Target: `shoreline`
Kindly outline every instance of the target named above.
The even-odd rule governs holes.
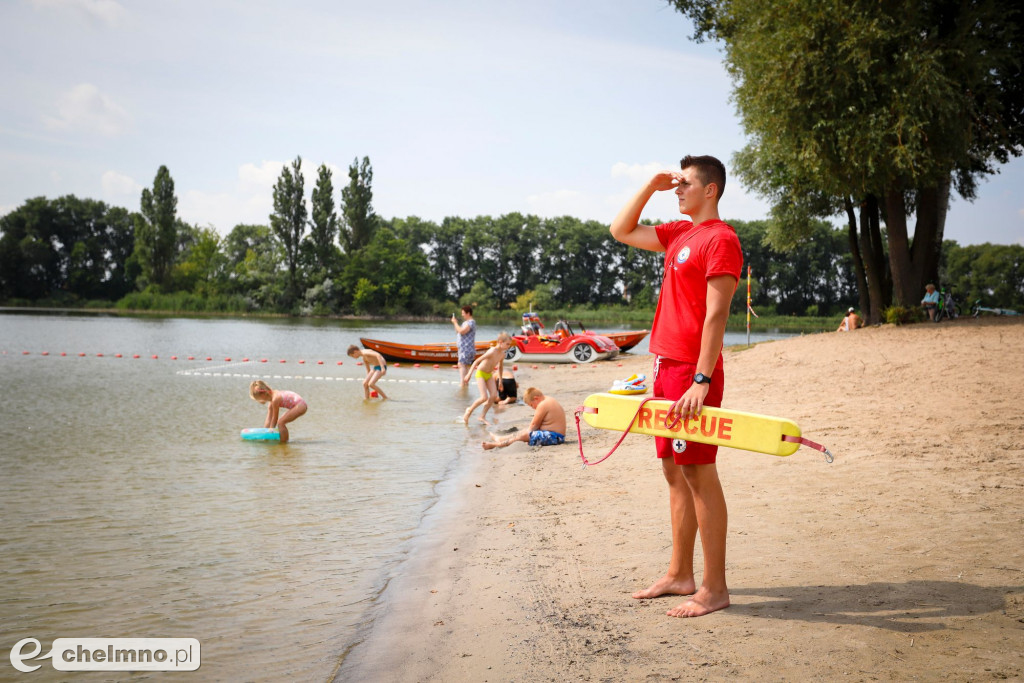
[[[72,315],[77,314],[104,316],[182,318],[273,319],[353,322],[378,322],[448,324],[449,318],[442,315],[398,315],[394,316],[380,315],[333,314],[327,315],[297,315],[286,313],[170,310],[72,307],[20,306],[0,305],[0,314]],[[807,320],[790,316],[764,316],[751,324],[751,334],[768,334],[779,332],[796,335],[803,334],[816,334],[833,330],[837,316],[818,317]],[[544,317],[551,320],[566,319],[575,322],[582,317],[587,329],[612,326],[625,326],[649,330],[653,316],[652,310],[634,317],[626,317],[612,313],[605,317],[573,312],[556,311]],[[513,330],[518,329],[518,313],[513,312],[511,316],[482,313],[474,316],[479,324],[496,326],[509,325]],[[741,313],[730,314],[728,332],[738,333],[747,331]]]
[[[719,449],[719,467],[730,511],[728,567],[732,607],[691,621],[663,615],[682,598],[635,601],[629,594],[663,573],[669,545],[665,487],[648,438],[630,435],[608,462],[582,470],[571,412],[585,397],[636,371],[649,374],[649,355],[601,365],[544,370],[542,389],[559,399],[570,418],[566,445],[535,450],[521,443],[480,456],[449,492],[419,547],[384,591],[379,612],[364,640],[350,650],[334,680],[439,681],[443,680],[636,679],[817,678],[1012,678],[1024,676],[1024,520],[1024,419],[1017,404],[1024,381],[1024,323],[994,318],[801,336],[726,352],[726,407],[792,418],[807,437],[827,445],[837,456],[828,466],[819,452],[804,447],[788,458]],[[606,452],[618,436],[583,426],[584,447],[591,460]],[[534,378],[520,372],[522,389]]]

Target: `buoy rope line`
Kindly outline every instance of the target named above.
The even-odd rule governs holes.
[[[317,381],[363,381],[365,377],[342,377],[271,374],[265,372],[257,373],[223,372],[223,369],[250,366],[256,367],[260,364],[270,363],[267,359],[246,359],[240,361],[202,368],[179,370],[175,374],[185,376],[256,378],[310,380]],[[459,381],[393,378],[384,377],[377,381],[391,383],[460,385]],[[42,356],[65,357],[70,356],[87,357],[86,353],[69,354],[65,352],[51,354],[45,351],[37,353]],[[124,353],[109,354],[97,353],[94,357],[105,358],[125,358]],[[206,357],[202,360],[192,356],[186,356],[183,361],[213,361],[212,357]],[[172,355],[163,359],[177,361],[180,357]],[[139,359],[143,357],[138,354],[132,354],[129,358]],[[405,364],[416,369],[427,369],[417,365]],[[148,359],[159,360],[158,355],[151,355]],[[31,355],[31,352],[24,351],[19,354],[25,356]],[[298,365],[306,364],[306,360],[299,360]],[[440,364],[431,366],[434,370],[440,368]],[[8,355],[8,351],[1,351],[0,355]],[[316,361],[317,365],[324,365],[324,361]],[[401,365],[393,364],[389,367],[399,367]],[[282,365],[288,361],[281,360]],[[230,357],[224,360],[230,362]],[[357,363],[360,368],[362,363]]]
[[[73,357],[122,358],[195,362],[211,362],[215,360],[212,356],[201,357],[190,355],[186,356],[170,355],[161,357],[157,354],[148,355],[115,353],[111,354],[100,353],[90,354],[83,352],[76,353],[43,351],[39,352],[23,351],[19,352],[0,350],[0,356],[23,356],[38,355],[46,357]],[[434,364],[404,361],[390,363],[388,368],[409,367],[416,369],[439,369],[446,366],[456,370],[458,366],[447,362]],[[284,364],[292,362],[301,365],[331,365],[332,361],[319,360],[315,361],[280,359],[277,363]],[[572,369],[594,367],[592,363],[582,365],[561,363],[557,365],[551,363],[545,367],[553,370],[560,366]],[[240,363],[255,363],[268,364],[272,362],[267,358],[253,358],[243,357]],[[534,364],[530,366],[533,370],[541,369],[544,365]],[[227,363],[232,362],[232,357],[226,357],[222,360]],[[337,365],[342,365],[344,361],[337,361]],[[356,362],[356,366],[362,366],[362,362]],[[619,361],[618,366],[623,366]]]
[[[324,381],[340,381],[362,382],[365,377],[341,377],[319,376],[289,375],[275,375],[264,373],[244,373],[214,372],[210,370],[192,370],[190,371],[179,371],[175,374],[186,376],[229,377],[259,379],[257,378],[270,379],[305,380]],[[385,377],[378,380],[378,382],[401,383],[413,384],[417,383],[428,384],[461,385],[457,381],[441,380],[396,379]]]
[[[233,363],[209,368],[180,370],[175,373],[184,376],[225,377],[231,377],[255,379],[259,378],[272,379],[330,381],[343,381],[362,382],[366,377],[340,377],[324,376],[290,375],[259,373],[225,372],[221,370],[228,368],[237,368],[248,365],[253,365],[252,361],[237,363]],[[459,382],[444,380],[404,379],[382,377],[378,382],[401,383],[409,383],[459,385]]]

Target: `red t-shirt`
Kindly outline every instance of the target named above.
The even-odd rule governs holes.
[[[664,278],[653,323],[649,347],[652,353],[679,361],[696,364],[699,358],[702,333],[707,311],[707,279],[727,274],[739,280],[742,268],[742,253],[739,240],[733,228],[721,220],[709,220],[696,227],[689,221],[678,221],[656,226],[658,238],[665,247]],[[722,357],[720,351],[715,368],[722,368]]]

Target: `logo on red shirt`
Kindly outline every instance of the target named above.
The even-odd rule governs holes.
[[[690,250],[689,246],[684,246],[677,255],[676,260],[677,264],[681,265],[685,263],[688,259],[690,254]]]

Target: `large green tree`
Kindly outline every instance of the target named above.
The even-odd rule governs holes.
[[[134,285],[127,271],[127,262],[134,248],[134,231],[132,215],[121,207],[110,207],[99,201],[67,195],[52,201],[42,197],[31,199],[0,219],[0,298],[16,298],[37,299],[57,296],[84,299],[116,300],[128,292]]]
[[[380,314],[392,314],[406,312],[422,314],[430,311],[426,293],[434,289],[433,279],[426,256],[422,251],[394,234],[389,228],[378,230],[368,245],[351,256],[342,279],[344,288],[352,294],[352,306],[357,313]]]
[[[986,307],[1009,308],[1024,313],[1024,245],[994,245],[987,243],[979,245],[960,246],[955,242],[950,241],[945,245],[942,281],[953,287],[964,303],[963,310],[967,310],[975,301]]]
[[[336,242],[338,235],[338,222],[331,171],[325,163],[319,167],[317,180],[311,196],[311,211],[310,232],[308,238],[310,254],[310,280],[318,280],[334,272],[338,265],[338,248]]]
[[[1018,3],[1007,0],[853,0],[672,0],[672,4],[695,21],[697,39],[711,37],[723,41],[726,64],[735,82],[734,99],[751,142],[736,161],[741,174],[774,200],[776,232],[789,232],[790,241],[807,237],[815,216],[842,215],[860,223],[860,233],[849,237],[859,279],[868,290],[870,318],[878,318],[881,308],[892,302],[913,306],[920,298],[924,283],[936,278],[951,187],[970,200],[975,195],[977,179],[1021,152],[1024,141],[1024,85],[1022,55],[1024,24]],[[878,226],[879,217],[886,223],[884,244]],[[911,238],[910,215],[915,219]]]
[[[341,190],[342,208],[341,243],[346,253],[350,255],[368,245],[372,239],[379,222],[372,205],[372,185],[373,173],[369,158],[364,156],[361,163],[357,157],[349,168],[349,184]]]
[[[281,267],[284,260],[284,249],[269,226],[238,224],[224,239],[222,247],[226,260],[227,281],[225,286],[228,293],[243,294],[254,308],[274,310],[283,300],[284,291],[282,286]]]
[[[283,246],[287,271],[286,305],[291,305],[297,299],[299,288],[299,275],[298,271],[300,247],[307,223],[307,209],[304,194],[304,178],[301,171],[301,156],[297,156],[291,165],[283,168],[273,191],[274,210],[270,217],[271,227]]]
[[[141,271],[140,284],[146,286],[150,285],[166,290],[170,284],[171,271],[177,252],[177,219],[176,215],[177,201],[173,180],[166,166],[161,165],[155,177],[152,189],[144,188],[141,195],[141,214],[135,218],[135,258]]]

